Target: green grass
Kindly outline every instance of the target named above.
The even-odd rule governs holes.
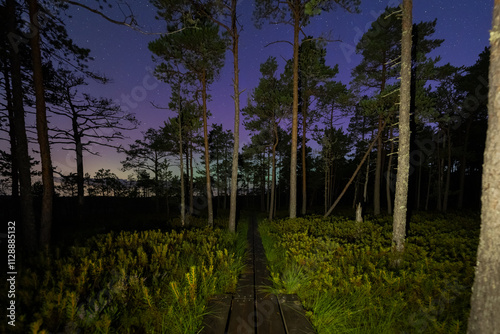
[[[400,267],[394,269],[391,248],[392,219],[388,217],[372,218],[360,224],[344,218],[325,219],[317,217],[278,220],[271,222],[264,220],[259,227],[270,266],[273,283],[272,293],[297,293],[318,333],[465,333],[469,309],[470,289],[473,281],[479,226],[477,217],[465,217],[457,215],[439,216],[420,214],[412,219],[408,233],[405,253]]]

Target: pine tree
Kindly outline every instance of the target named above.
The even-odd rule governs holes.
[[[408,193],[409,165],[410,153],[410,118],[411,96],[411,71],[412,59],[411,55],[412,41],[412,0],[404,0],[403,4],[402,23],[401,76],[400,102],[399,111],[399,138],[398,161],[398,167],[396,185],[396,191],[394,208],[393,231],[393,250],[401,255],[404,250],[406,220]]]
[[[216,78],[223,65],[224,57],[227,45],[227,40],[221,37],[217,26],[205,20],[201,20],[194,26],[182,26],[184,29],[174,34],[165,35],[149,44],[149,48],[157,57],[160,63],[156,68],[157,77],[171,82],[172,78],[184,77],[192,86],[196,97],[201,99],[203,118],[205,168],[207,205],[208,205],[208,225],[213,227],[213,213],[208,141],[208,87]],[[179,27],[170,26],[170,30],[178,31]],[[197,18],[193,16],[193,21]]]
[[[327,12],[332,9],[337,5],[349,11],[356,11],[359,4],[359,0],[290,0],[286,1],[272,0],[257,0],[254,15],[256,20],[256,24],[259,28],[263,21],[267,20],[271,21],[275,20],[281,23],[291,23],[293,27],[293,96],[292,119],[292,131],[290,171],[290,199],[289,214],[290,218],[295,218],[297,211],[297,152],[298,130],[299,90],[299,34],[302,28],[308,24],[311,17],[319,14],[323,11]],[[285,19],[289,16],[289,21]]]

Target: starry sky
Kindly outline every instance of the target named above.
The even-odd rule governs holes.
[[[108,22],[102,18],[83,9],[69,8],[65,20],[69,34],[79,46],[89,48],[94,59],[89,68],[112,79],[111,83],[103,86],[92,81],[84,90],[89,93],[113,99],[126,110],[134,113],[141,123],[138,129],[128,133],[129,142],[142,138],[142,133],[151,127],[158,128],[169,117],[175,116],[174,112],[163,109],[156,109],[151,105],[167,106],[170,94],[169,85],[157,81],[151,73],[155,65],[147,46],[149,41],[156,39],[159,33],[165,31],[165,22],[155,20],[155,9],[147,0],[130,1],[137,22],[147,34]],[[422,0],[413,2],[413,22],[437,20],[436,32],[433,37],[446,40],[431,56],[442,56],[441,64],[450,63],[456,66],[469,66],[475,63],[478,55],[489,43],[488,39],[492,16],[493,1],[457,0]],[[311,22],[304,30],[306,34],[316,36],[326,34],[338,41],[327,44],[327,65],[339,64],[339,74],[336,78],[346,84],[350,83],[350,72],[362,58],[353,51],[363,33],[369,29],[370,25],[383,11],[386,6],[397,6],[401,2],[393,0],[362,0],[361,14],[350,14],[340,9],[312,18]],[[241,97],[241,107],[246,106],[247,96],[259,81],[259,66],[271,55],[277,57],[282,69],[286,59],[292,58],[292,47],[285,43],[266,45],[277,40],[293,40],[292,28],[282,25],[264,25],[261,31],[255,28],[252,20],[253,0],[239,0],[240,23],[244,26],[240,36],[240,88],[245,90]],[[234,104],[232,98],[232,55],[229,51],[226,56],[226,64],[221,72],[219,80],[210,87],[212,98],[209,107],[213,115],[208,123],[222,123],[225,129],[233,130]],[[124,179],[131,172],[120,172],[120,161],[126,158],[114,150],[95,148],[101,152],[101,156],[85,155],[84,160],[84,170],[92,175],[100,168],[107,168]],[[53,150],[53,164],[65,174],[77,171],[73,153],[56,146]],[[107,14],[119,20],[124,17],[116,7]],[[241,146],[249,141],[247,132],[242,128]],[[87,0],[86,4],[93,5],[94,0]]]

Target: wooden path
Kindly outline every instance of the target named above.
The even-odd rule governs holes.
[[[257,228],[256,217],[251,217],[249,226],[248,239],[250,248],[247,253],[246,265],[238,281],[236,293],[232,295],[225,295],[217,296],[209,302],[208,309],[209,314],[204,320],[202,334],[312,334],[316,333],[307,318],[299,300],[296,295],[281,295],[277,296],[263,291],[263,287],[271,285],[269,272],[266,266],[266,259],[263,246]]]

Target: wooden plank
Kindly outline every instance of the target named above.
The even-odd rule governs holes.
[[[315,334],[316,332],[311,324],[305,315],[305,312],[303,308],[297,295],[279,295],[279,301],[284,321],[288,334]]]
[[[284,326],[279,308],[277,297],[274,295],[269,295],[257,298],[256,303],[256,311],[257,315],[256,320],[257,334],[286,334],[285,328]]]
[[[227,333],[250,334],[255,334],[254,305],[254,298],[251,299],[233,299],[231,309],[231,315],[229,321]]]
[[[232,298],[230,295],[218,295],[209,301],[207,308],[208,313],[205,317],[203,323],[203,330],[199,333],[206,334],[220,334],[224,333],[227,323],[231,306],[231,302]]]
[[[246,298],[254,298],[254,275],[253,271],[250,273],[241,274],[237,284],[235,295],[236,300],[237,299]]]

